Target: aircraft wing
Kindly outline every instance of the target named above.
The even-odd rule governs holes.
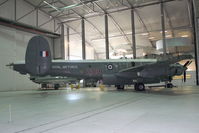
[[[177,63],[178,62],[182,60],[191,59],[193,59],[193,56],[191,55],[181,55],[177,56],[174,56],[160,60],[158,61],[161,62],[167,62],[171,64]]]
[[[133,77],[137,77],[140,72],[147,68],[149,68],[147,67],[151,65],[156,63],[152,63],[152,64],[142,65],[134,67],[129,67],[131,68],[124,69],[120,71],[116,74],[117,77],[131,79]]]
[[[147,68],[145,67],[149,65],[148,64],[146,65],[142,65],[134,67],[130,67],[119,71],[119,73],[128,72],[137,72],[141,71],[145,68]],[[154,63],[153,62],[153,64],[154,64]]]
[[[182,60],[188,59],[192,59],[193,57],[190,55],[179,55],[181,56],[176,56],[172,58],[168,58],[166,59],[160,60],[154,63],[146,64],[134,67],[127,68],[120,71],[115,75],[122,78],[129,78],[143,76],[147,77],[154,76],[155,76],[161,73],[165,73],[162,71],[164,71],[163,68],[166,68],[172,64],[174,64]]]

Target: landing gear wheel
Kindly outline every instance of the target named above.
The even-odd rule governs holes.
[[[142,83],[136,83],[134,86],[135,90],[138,91],[145,91],[145,85]]]
[[[124,90],[124,85],[116,85],[117,90]]]
[[[60,86],[59,84],[55,84],[54,87],[55,90],[58,90]]]
[[[172,83],[168,83],[167,85],[166,83],[166,88],[173,88],[173,84]]]
[[[138,83],[135,83],[134,86],[135,91],[138,91],[137,87]]]

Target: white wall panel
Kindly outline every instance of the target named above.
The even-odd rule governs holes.
[[[32,12],[30,11],[34,10],[35,9],[34,7],[27,3],[22,0],[16,0],[16,18],[18,21],[19,22],[33,26],[36,26],[37,22],[37,17],[36,13],[37,14],[36,10]],[[49,31],[50,31],[54,32],[54,28],[56,28],[58,27],[58,20],[57,22],[56,20],[54,25],[54,20],[49,21],[49,23],[43,24],[52,18],[51,17],[45,13],[41,11],[38,11],[38,25],[42,25],[41,27],[39,28],[45,29]],[[15,18],[15,8],[14,0],[10,0],[0,6],[0,17],[5,18],[10,20],[14,20]],[[57,33],[61,32],[58,29]],[[3,0],[0,0],[0,2],[3,2]],[[31,12],[32,13],[28,14],[30,12]],[[53,26],[55,25],[55,27]],[[26,15],[27,14],[29,15]],[[27,16],[24,16],[25,15]]]
[[[80,60],[78,59],[82,59],[82,46],[77,44],[78,43],[72,42],[70,44],[70,58],[71,60],[75,59],[73,60],[77,59]]]
[[[87,46],[86,47],[86,59],[94,59],[94,51],[93,47]]]
[[[49,31],[54,32],[54,23],[52,19],[51,21],[40,27],[40,28],[45,29]]]
[[[54,40],[54,58],[57,59],[61,58],[61,42],[60,38],[58,38]]]
[[[0,7],[0,17],[6,18],[9,19],[14,20],[14,2],[13,1],[15,0],[10,0],[8,1]]]
[[[40,28],[45,29],[50,31],[54,31],[54,21],[50,19],[52,18],[46,14],[42,13],[44,12],[39,11],[38,14],[39,26],[42,25]],[[46,23],[47,21],[51,20],[50,22]],[[45,23],[47,24],[44,24]]]
[[[17,19],[22,17],[24,18],[21,19],[18,21],[20,22],[34,26],[36,26],[36,11],[34,11],[26,16],[24,17],[23,16],[30,12],[30,11],[34,10],[34,8],[28,4],[21,0],[17,0],[16,3],[17,1],[16,5],[17,3],[17,13],[16,11],[17,15]]]

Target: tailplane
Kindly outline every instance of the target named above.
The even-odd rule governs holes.
[[[51,55],[49,46],[48,42],[44,37],[40,36],[36,36],[32,38],[31,39],[28,44],[25,57],[25,64],[26,70],[31,74],[29,75],[38,76],[42,76],[47,74],[51,66]]]

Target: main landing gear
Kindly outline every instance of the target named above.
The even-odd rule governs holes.
[[[135,83],[134,86],[135,90],[138,91],[145,91],[145,85],[142,83]]]
[[[142,83],[135,83],[134,86],[135,90],[138,91],[145,91],[145,85]],[[124,90],[124,85],[115,85],[115,86],[117,89],[118,90]]]

